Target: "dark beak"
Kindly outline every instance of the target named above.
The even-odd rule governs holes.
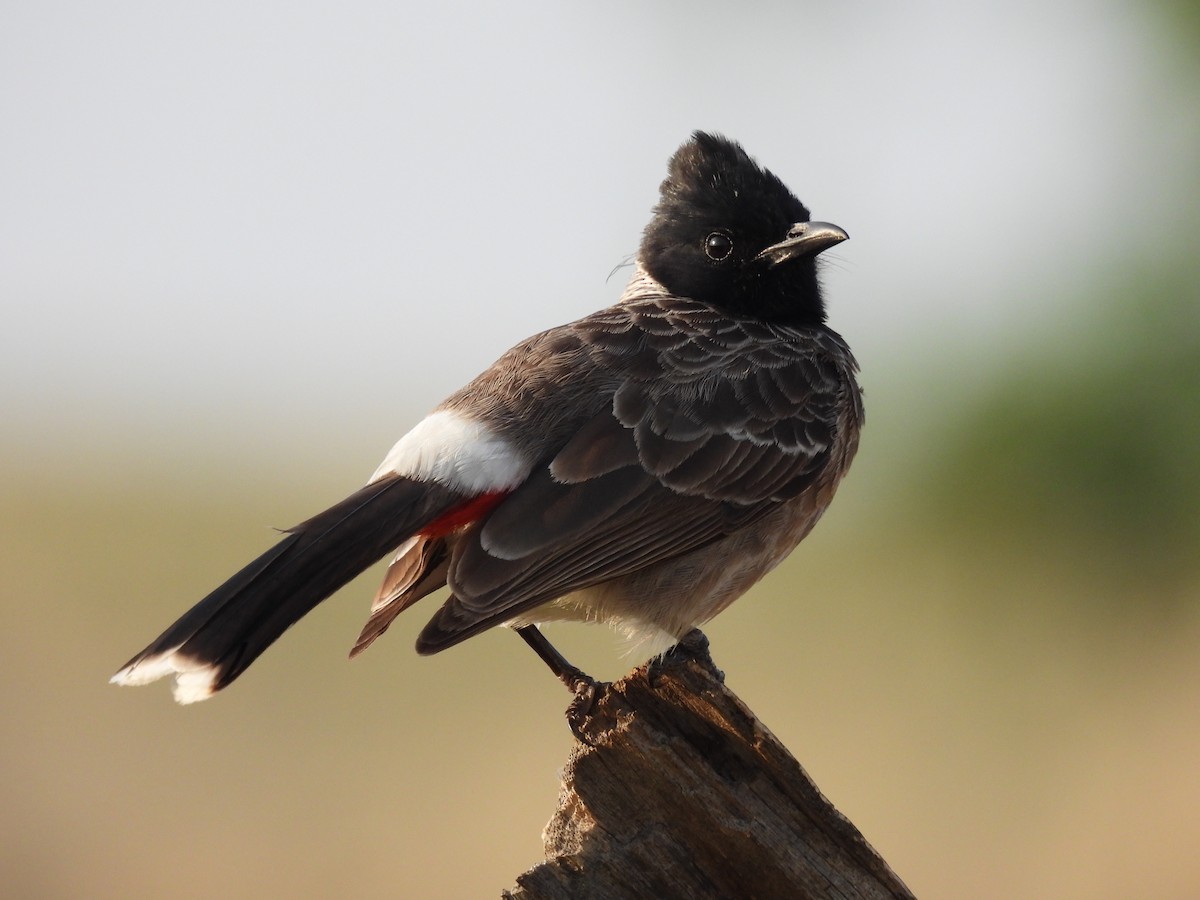
[[[849,235],[838,226],[824,222],[805,222],[796,224],[791,227],[785,240],[767,247],[754,258],[763,261],[770,267],[795,259],[815,256],[827,249],[848,239]]]

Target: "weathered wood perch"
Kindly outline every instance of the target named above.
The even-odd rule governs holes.
[[[643,665],[621,680],[605,687],[579,731],[589,743],[575,742],[563,773],[558,808],[543,833],[546,860],[518,877],[516,888],[502,894],[508,900],[619,900],[626,898],[822,898],[913,898],[911,892],[845,817],[828,802],[791,754],[723,684],[723,676],[704,652],[667,665]]]

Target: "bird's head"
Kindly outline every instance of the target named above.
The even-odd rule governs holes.
[[[736,314],[772,321],[806,324],[824,322],[824,309],[817,278],[815,256],[849,237],[842,229],[827,223],[810,221],[809,211],[774,174],[759,166],[735,141],[699,131],[672,156],[653,217],[644,234],[638,258],[645,270],[670,293],[698,300]]]

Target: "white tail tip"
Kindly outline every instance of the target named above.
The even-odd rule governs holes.
[[[168,675],[175,674],[174,699],[181,704],[190,704],[209,698],[215,691],[214,685],[219,674],[217,667],[207,663],[203,663],[178,653],[177,648],[136,660],[112,676],[110,683],[125,686],[138,686],[150,683]]]

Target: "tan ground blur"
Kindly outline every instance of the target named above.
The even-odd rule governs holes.
[[[0,817],[0,879],[12,897],[492,897],[540,857],[540,830],[551,813],[569,737],[561,719],[565,694],[513,635],[497,631],[433,659],[416,658],[410,644],[427,611],[415,610],[361,660],[345,661],[374,585],[359,581],[292,631],[232,689],[199,707],[175,707],[163,685],[134,690],[106,685],[110,673],[186,606],[272,539],[267,524],[285,525],[337,496],[340,486],[312,471],[297,489],[252,470],[220,474],[195,461],[189,478],[141,472],[133,459],[82,468],[22,461],[3,471],[0,651],[3,661]],[[1167,628],[1058,601],[1063,593],[1097,590],[1077,565],[1029,566],[998,551],[990,558],[871,510],[869,473],[782,571],[708,629],[728,682],[778,735],[921,897],[1200,897],[1200,781],[1195,774],[1200,741],[1200,623],[1188,612]],[[576,627],[556,631],[565,649],[606,678],[626,669],[607,632]]]

